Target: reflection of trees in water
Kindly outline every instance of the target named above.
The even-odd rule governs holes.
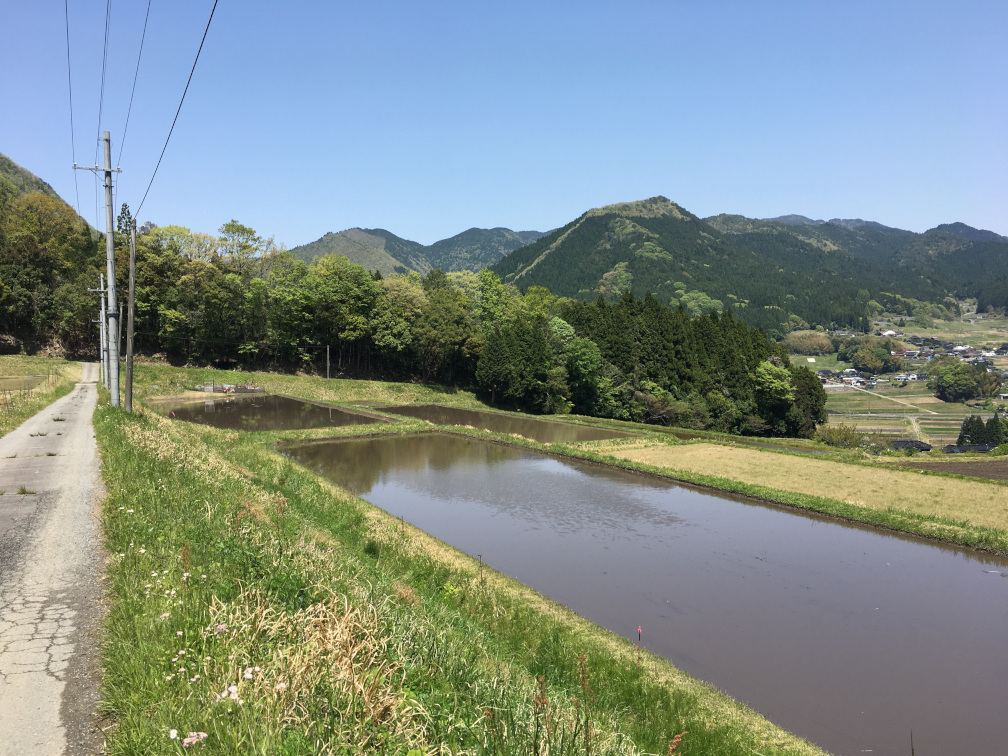
[[[318,442],[292,445],[281,448],[284,453],[317,473],[357,493],[365,493],[371,490],[385,473],[396,470],[417,471],[429,469],[444,470],[457,465],[486,465],[518,458],[526,452],[509,447],[439,434],[425,434],[420,436],[403,436]]]
[[[226,429],[245,430],[281,430],[323,427],[377,422],[372,418],[336,408],[319,405],[278,395],[254,395],[250,396],[234,396],[179,405],[167,405],[166,413],[174,413],[175,418]]]
[[[387,412],[417,418],[441,425],[458,425],[469,426],[493,432],[517,435],[544,443],[574,442],[606,439],[630,435],[619,431],[581,426],[556,421],[434,405],[411,405],[383,408]]]
[[[663,482],[621,471],[561,461],[520,449],[467,438],[433,434],[300,443],[282,448],[283,452],[318,474],[359,495],[365,496],[387,477],[413,480],[408,486],[441,501],[464,500],[519,520],[548,524],[558,532],[575,532],[587,528],[619,539],[637,531],[672,527],[682,523],[678,516],[658,503],[654,496],[699,496]]]

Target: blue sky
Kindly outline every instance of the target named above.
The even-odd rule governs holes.
[[[427,244],[474,226],[549,230],[593,207],[662,194],[702,217],[726,211],[759,218],[797,212],[814,218],[859,217],[917,231],[954,220],[1008,234],[1008,3],[848,2],[508,2],[290,3],[220,0],[177,125],[139,219],[211,232],[233,217],[291,247],[352,226],[380,227]],[[43,178],[95,224],[95,179],[70,164],[94,164],[98,128],[111,130],[114,161],[123,148],[116,197],[136,210],[154,170],[213,4],[211,0],[153,0],[128,130],[123,133],[147,3],[111,0],[110,40],[101,124],[98,117],[106,2],[68,0],[75,148],[71,147],[64,2],[1,0],[0,151]]]

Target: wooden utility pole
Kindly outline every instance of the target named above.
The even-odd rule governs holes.
[[[128,301],[126,359],[125,409],[132,414],[133,364],[135,288],[136,231],[136,220],[131,218],[130,237],[130,255]]]
[[[331,378],[330,377],[330,347],[327,343],[327,379]]]

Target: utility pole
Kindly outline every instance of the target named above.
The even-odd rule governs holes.
[[[108,286],[108,297],[109,369],[111,400],[111,407],[120,406],[119,383],[118,307],[116,295],[114,236],[114,215],[113,200],[110,131],[103,131],[105,174],[106,224],[106,243]]]
[[[109,383],[108,340],[106,294],[106,288],[104,278],[104,274],[100,274],[100,287],[97,291],[99,292],[100,316],[101,358],[103,373],[103,385],[108,389]]]
[[[110,131],[103,131],[106,210],[106,240],[108,285],[107,292],[107,304],[103,298],[102,317],[102,326],[106,357],[106,365],[105,382],[111,393],[111,406],[116,407],[120,406],[119,387],[118,303],[116,298],[114,242],[114,214],[112,192],[112,172],[121,172],[121,168],[112,169],[111,164]],[[97,173],[100,166],[79,166],[74,162],[73,169],[91,170]]]
[[[99,294],[99,319],[97,322],[99,326],[99,357],[101,377],[101,383],[108,388],[107,352],[106,347],[107,330],[104,276],[100,273],[100,284],[98,289],[88,289],[89,292]]]
[[[135,289],[136,232],[136,220],[131,218],[130,237],[130,252],[127,329],[126,365],[125,408],[127,412],[132,413],[133,365],[134,315]]]
[[[330,347],[327,343],[327,379],[331,378],[330,377]]]

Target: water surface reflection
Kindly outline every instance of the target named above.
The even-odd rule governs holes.
[[[1002,753],[1008,738],[1008,707],[1002,687],[1008,671],[1003,635],[1008,624],[1008,562],[920,542],[688,490],[660,480],[459,437],[429,435],[289,445],[285,453],[381,507],[516,578],[613,631],[636,640],[636,627],[643,625],[645,645],[687,671],[745,701],[781,725],[839,754],[906,753],[912,729],[917,754]]]
[[[376,418],[337,408],[313,403],[281,395],[267,394],[237,394],[197,401],[161,402],[157,404],[160,411],[172,418],[209,425],[220,428],[255,431],[276,431],[379,422]]]
[[[628,432],[555,420],[551,420],[509,413],[491,412],[456,408],[439,405],[406,405],[382,408],[383,412],[418,418],[439,425],[463,425],[499,433],[516,435],[542,443],[572,443],[626,437],[634,435]]]

